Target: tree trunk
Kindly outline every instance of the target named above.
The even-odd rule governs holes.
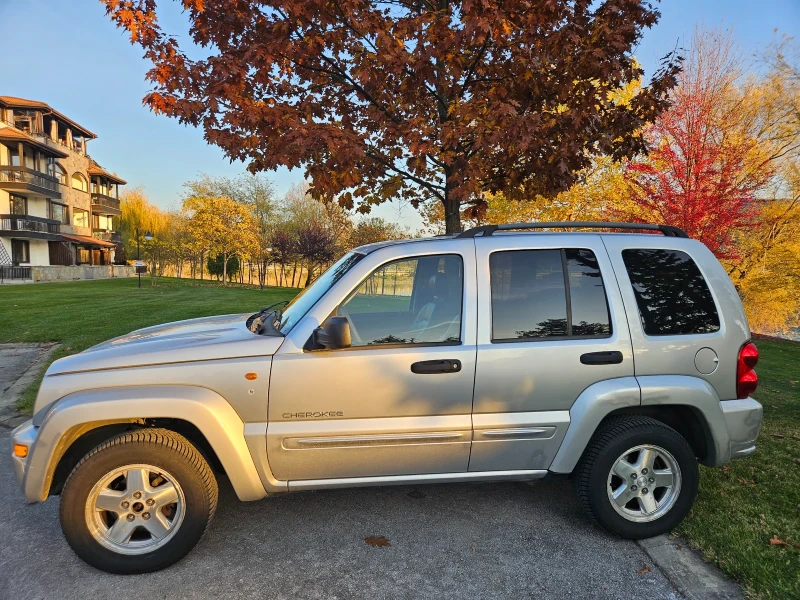
[[[223,286],[227,286],[227,254],[223,252],[223,269],[222,280]]]
[[[459,202],[445,191],[445,199],[443,203],[445,211],[445,220],[446,234],[456,234],[461,232],[460,202]]]

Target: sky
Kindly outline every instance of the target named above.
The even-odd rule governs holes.
[[[234,176],[245,171],[243,163],[230,163],[221,150],[204,142],[202,130],[180,125],[177,121],[151,113],[140,101],[151,88],[144,78],[150,64],[143,60],[141,48],[131,46],[126,35],[109,21],[99,0],[0,0],[0,56],[4,56],[0,94],[44,101],[99,136],[90,142],[87,150],[98,163],[127,180],[129,188],[141,185],[152,202],[165,209],[179,207],[185,182],[204,174],[215,176]],[[748,55],[762,51],[781,34],[800,36],[800,0],[663,0],[659,6],[663,17],[655,27],[646,31],[635,53],[649,78],[656,70],[660,58],[677,47],[687,47],[696,26],[732,28],[736,42]],[[417,229],[422,221],[411,206],[400,207],[388,202],[372,213]],[[280,195],[302,179],[302,170],[281,169],[267,174]],[[164,28],[174,34],[187,30],[176,1],[160,0],[169,9]]]

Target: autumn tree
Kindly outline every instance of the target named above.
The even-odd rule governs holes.
[[[225,196],[211,196],[191,195],[183,201],[183,210],[187,220],[187,226],[193,237],[209,252],[222,256],[223,272],[223,285],[227,284],[227,268],[228,260],[232,255],[241,253],[254,244],[254,227],[251,213],[247,207]]]
[[[255,264],[260,288],[264,286],[270,255],[271,232],[277,209],[277,201],[272,183],[263,176],[248,174],[232,177],[213,177],[204,173],[199,179],[184,183],[188,196],[204,196],[208,197],[221,196],[229,198],[248,208],[251,214],[253,227],[251,241],[246,253],[251,265]]]
[[[120,197],[120,206],[122,214],[117,220],[117,227],[122,235],[126,254],[131,257],[140,257],[149,263],[149,271],[152,285],[155,285],[155,279],[162,274],[170,255],[170,250],[172,230],[171,226],[172,216],[167,212],[162,210],[150,202],[143,188],[138,187],[125,191]],[[144,240],[144,236],[147,231],[154,237],[149,241]]]
[[[736,252],[733,237],[736,230],[754,223],[757,210],[756,200],[773,177],[773,168],[762,153],[758,138],[741,125],[740,115],[743,93],[737,85],[741,78],[741,60],[732,44],[730,34],[697,30],[692,50],[671,96],[672,105],[644,130],[650,148],[648,157],[631,161],[627,168],[627,177],[638,205],[634,211],[621,211],[621,217],[633,220],[648,220],[679,227],[701,241],[720,257],[733,256]]]
[[[192,44],[188,48],[162,29],[156,0],[103,0],[111,20],[126,30],[154,64],[147,76],[155,88],[144,99],[151,110],[204,129],[206,140],[221,147],[231,159],[246,160],[251,172],[304,166],[312,197],[368,213],[372,206],[394,198],[414,205],[433,200],[442,204],[448,233],[459,231],[463,205],[477,215],[485,208],[484,191],[528,199],[565,190],[575,181],[575,173],[591,164],[594,155],[605,154],[620,159],[645,149],[639,129],[665,109],[667,91],[674,85],[679,59],[668,54],[661,69],[630,103],[615,103],[611,92],[643,76],[631,53],[645,29],[656,23],[660,13],[646,0],[554,0],[542,3],[499,0],[356,0],[326,1],[184,0]]]
[[[462,210],[462,221],[467,226],[476,226],[484,224],[513,223],[543,221],[555,222],[562,221],[598,221],[611,220],[618,212],[636,210],[625,175],[624,164],[607,156],[595,158],[593,164],[577,173],[577,180],[569,189],[550,197],[538,196],[526,202],[513,199],[502,193],[485,195],[486,209],[479,215],[473,215],[468,207]],[[422,210],[424,228],[431,234],[444,234],[444,215],[441,205],[429,202]]]
[[[388,221],[380,217],[367,217],[361,219],[355,223],[349,236],[347,243],[350,248],[353,248],[368,244],[384,241],[398,239],[405,237],[411,237],[410,233],[396,224]]]

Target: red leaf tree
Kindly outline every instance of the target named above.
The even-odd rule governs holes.
[[[447,232],[459,231],[461,206],[483,209],[482,192],[503,190],[510,197],[529,198],[566,189],[597,153],[624,158],[644,149],[640,128],[665,108],[667,91],[674,85],[680,61],[672,55],[647,87],[631,103],[616,103],[609,92],[643,75],[629,52],[660,14],[644,0],[183,0],[194,45],[187,49],[160,28],[156,0],[103,0],[111,20],[129,31],[132,42],[141,45],[154,65],[147,75],[155,88],[144,100],[151,109],[204,129],[207,141],[221,147],[231,158],[245,160],[253,172],[285,167],[304,167],[313,197],[369,213],[370,207],[393,198],[414,204],[436,199],[444,205]]]
[[[730,38],[711,33],[695,35],[694,50],[671,95],[672,105],[644,130],[649,149],[648,157],[628,162],[625,179],[631,184],[635,206],[622,217],[637,220],[652,220],[679,227],[708,246],[717,256],[731,258],[737,255],[731,239],[736,229],[752,225],[758,210],[757,197],[769,182],[773,174],[766,160],[760,157],[758,143],[737,120],[737,113],[745,96],[735,87],[738,77],[736,57],[731,56]]]

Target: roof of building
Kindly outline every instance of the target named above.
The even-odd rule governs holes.
[[[102,176],[116,183],[123,185],[128,184],[125,180],[112,173],[111,173],[103,168],[98,164],[92,160],[92,163],[88,170],[88,175]]]
[[[9,108],[22,108],[44,110],[52,114],[57,118],[68,124],[74,129],[85,136],[94,139],[97,135],[56,110],[46,103],[39,101],[9,96],[0,96],[0,105]]]
[[[67,240],[79,243],[84,245],[104,247],[116,247],[116,243],[109,242],[95,238],[84,236],[69,234],[62,234],[62,237]]]
[[[13,142],[15,141],[27,143],[52,156],[60,158],[67,158],[68,154],[60,150],[39,141],[25,133],[10,127],[4,127],[0,129],[0,140]]]

